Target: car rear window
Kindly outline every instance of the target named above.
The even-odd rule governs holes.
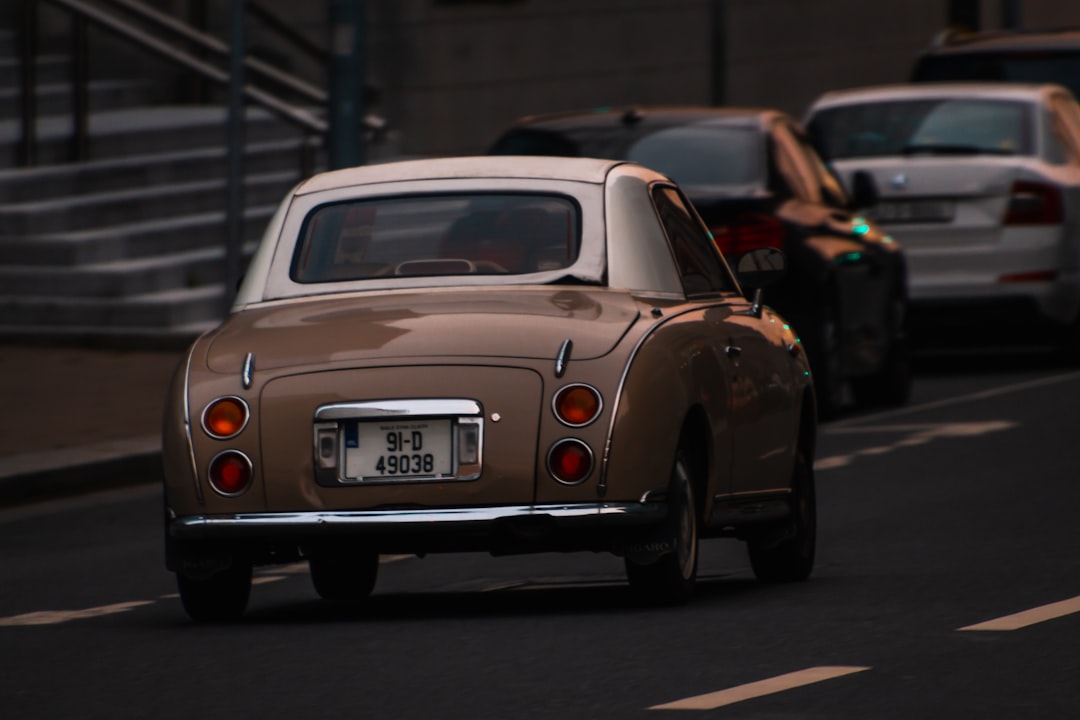
[[[765,145],[763,135],[753,128],[727,127],[703,124],[673,127],[655,132],[641,138],[628,148],[625,158],[665,174],[683,187],[710,185],[750,185],[763,183],[765,176]]]
[[[289,274],[296,283],[315,283],[406,276],[465,275],[479,274],[502,275],[522,274],[567,268],[575,262],[580,246],[580,213],[575,202],[563,196],[520,194],[449,195],[390,197],[329,204],[314,209],[305,220]]]
[[[920,58],[913,71],[912,80],[919,82],[958,81],[976,80],[1033,83],[1056,83],[1068,88],[1075,96],[1080,97],[1080,50],[1067,51],[1018,52],[1012,51],[968,53],[952,55],[928,55]]]
[[[553,131],[529,128],[512,130],[496,141],[489,153],[499,155],[545,155],[590,157],[633,161],[667,175],[683,187],[706,185],[763,185],[766,179],[764,137],[758,130],[748,127],[733,127],[705,124],[688,124],[647,128],[637,125],[617,125],[584,126],[562,131]]]
[[[820,152],[828,159],[836,160],[855,157],[878,157],[911,154],[981,154],[1032,155],[1033,150],[1031,106],[1023,102],[977,99],[915,99],[844,105],[815,112],[808,124],[808,130]]]

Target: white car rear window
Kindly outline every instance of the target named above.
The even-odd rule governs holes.
[[[836,160],[857,157],[879,157],[916,154],[959,155],[993,154],[998,155],[1032,155],[1034,151],[1032,106],[1021,102],[1005,100],[981,99],[928,98],[924,99],[871,102],[827,108],[815,114],[807,126],[817,145],[828,158]]]

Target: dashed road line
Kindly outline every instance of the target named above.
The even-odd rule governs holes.
[[[1010,631],[1080,612],[1080,595],[1073,598],[1045,605],[1024,611],[968,626],[958,628],[959,631]]]
[[[651,707],[650,710],[711,710],[728,705],[860,672],[871,669],[863,666],[818,666],[715,692],[687,698]]]
[[[859,425],[865,422],[905,415],[992,398],[1001,395],[1024,391],[1043,386],[1076,380],[1080,380],[1080,371],[1071,372],[993,388],[968,394],[915,405],[909,405],[894,409],[833,422],[823,426],[822,431],[829,433],[841,432],[853,426]]]
[[[815,470],[823,471],[846,466],[858,457],[882,455],[900,448],[920,446],[941,438],[973,437],[993,432],[999,432],[1017,427],[1019,423],[1003,420],[993,420],[980,422],[934,423],[888,425],[848,426],[833,430],[834,434],[876,433],[881,434],[896,433],[905,435],[890,445],[880,445],[858,450],[848,454],[831,456],[817,459],[814,464]]]
[[[131,601],[92,608],[67,611],[42,611],[32,612],[0,619],[0,626],[20,626],[53,625],[75,620],[97,617],[126,612],[138,607],[153,604],[153,601]]]

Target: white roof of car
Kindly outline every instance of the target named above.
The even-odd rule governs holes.
[[[518,179],[544,179],[602,184],[612,168],[625,162],[585,158],[572,158],[537,156],[476,156],[412,160],[370,165],[327,172],[315,176],[302,183],[296,190],[297,195],[362,185],[437,179],[472,179],[495,178]]]
[[[814,110],[829,106],[889,101],[943,98],[974,98],[1040,102],[1055,92],[1068,92],[1064,87],[1053,84],[1035,84],[992,82],[961,82],[939,83],[935,82],[885,85],[856,88],[826,92],[811,105]]]

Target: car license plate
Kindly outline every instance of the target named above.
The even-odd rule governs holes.
[[[345,427],[345,478],[353,481],[435,479],[452,477],[454,472],[454,459],[452,450],[453,422],[447,419],[415,420],[388,420],[348,422]]]
[[[953,218],[955,211],[955,203],[948,201],[920,200],[911,201],[893,201],[881,202],[869,213],[875,220],[882,223],[950,222]]]

